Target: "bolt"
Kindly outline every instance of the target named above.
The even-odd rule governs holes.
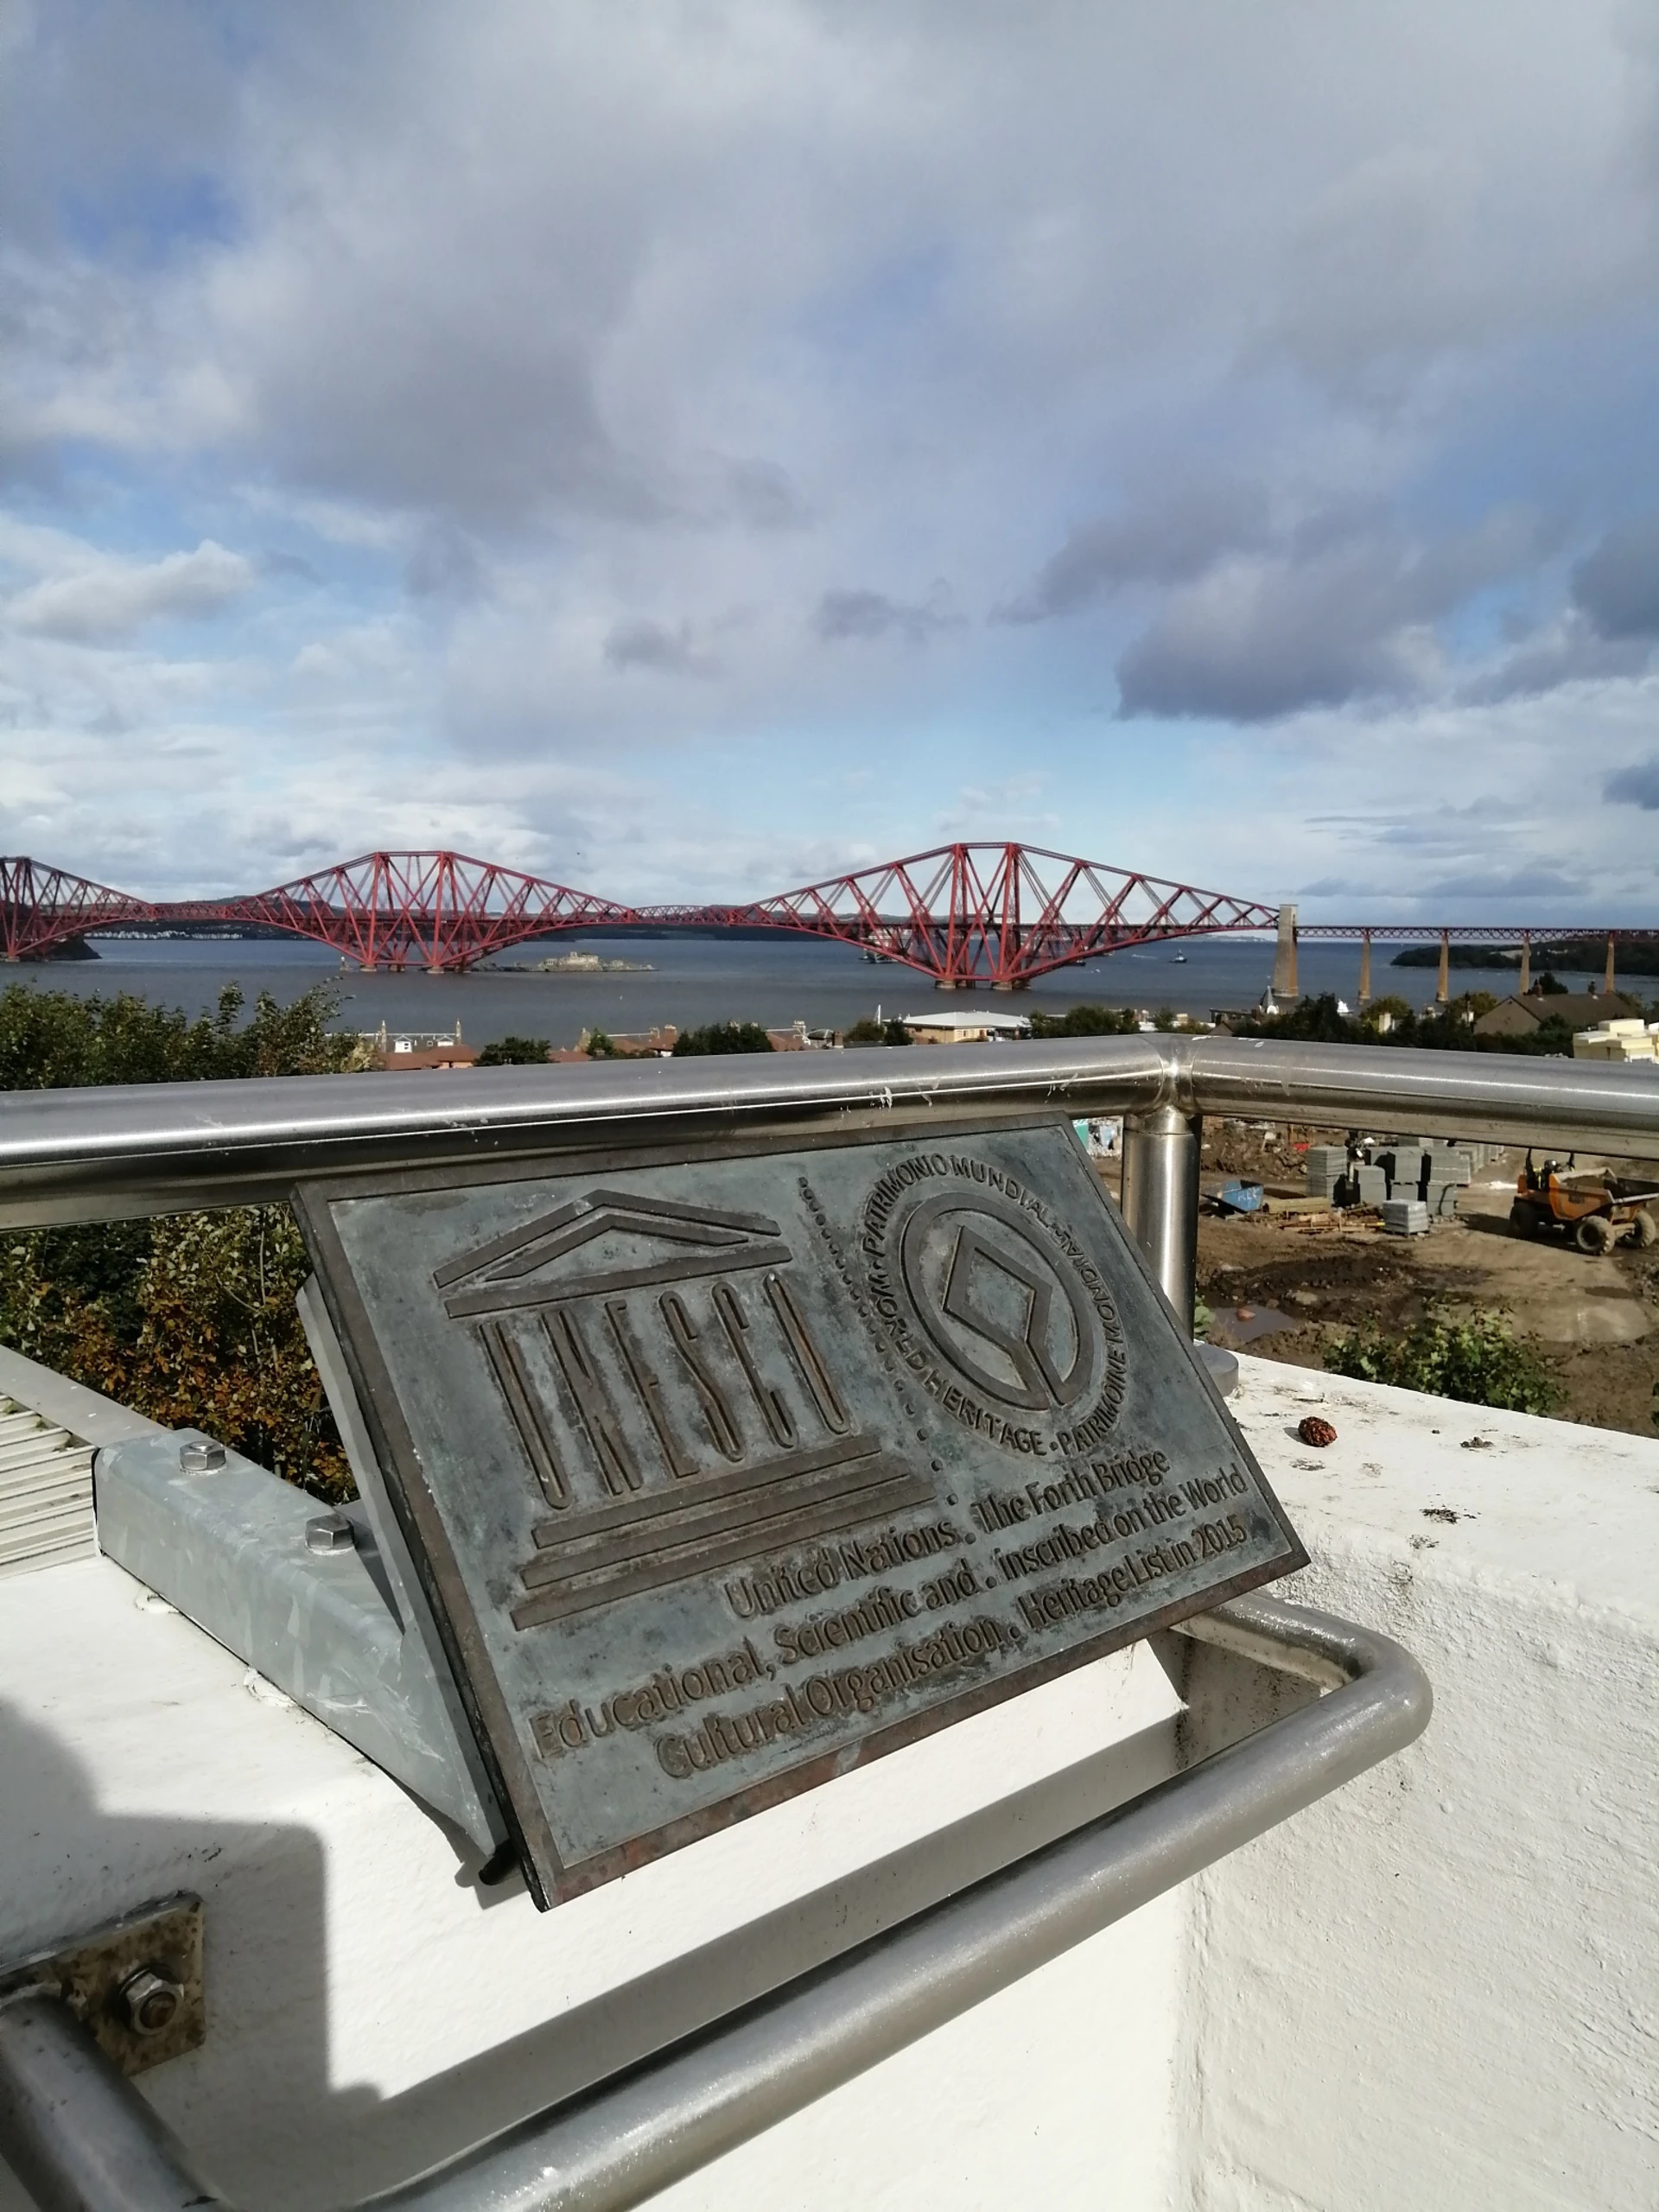
[[[120,1987],[118,1996],[130,2028],[138,2036],[148,2037],[160,2033],[173,2023],[183,2001],[183,1986],[163,1970],[149,1965],[138,1968]]]
[[[310,1552],[326,1554],[342,1553],[354,1548],[355,1536],[352,1522],[343,1513],[336,1512],[310,1519],[305,1525],[305,1542]]]
[[[181,1471],[188,1474],[198,1474],[221,1470],[226,1463],[226,1447],[219,1441],[209,1440],[188,1440],[179,1448],[179,1461]]]

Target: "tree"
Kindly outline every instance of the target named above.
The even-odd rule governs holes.
[[[1247,1025],[1247,1033],[1295,1041],[1351,1042],[1358,1040],[1358,1027],[1340,1014],[1338,999],[1332,993],[1300,999],[1287,1010]]]
[[[682,1057],[770,1052],[775,1049],[765,1028],[753,1022],[739,1023],[729,1021],[683,1032],[677,1038],[672,1056]]]
[[[351,1477],[298,1321],[294,1294],[310,1269],[304,1247],[288,1209],[274,1206],[214,1214],[0,1235],[0,1340],[163,1423],[197,1425],[325,1498],[351,1495]],[[105,999],[13,986],[0,994],[0,1082],[11,1089],[322,1073],[367,1065],[358,1039],[327,1029],[339,1001],[329,986],[317,987],[285,1008],[262,993],[251,1020],[238,1027],[244,995],[232,986],[221,994],[215,1014],[196,1020],[124,994]]]
[[[843,1033],[842,1041],[844,1046],[855,1047],[873,1046],[905,1046],[912,1045],[914,1040],[903,1021],[894,1018],[881,1023],[866,1016],[855,1023]]]
[[[1332,994],[1302,1000],[1275,1015],[1257,1015],[1241,1027],[1240,1034],[1298,1041],[1362,1044],[1383,1048],[1403,1047],[1538,1056],[1571,1056],[1571,1030],[1560,1017],[1548,1017],[1531,1031],[1512,1035],[1477,1036],[1472,1023],[1495,1002],[1488,993],[1468,994],[1446,1006],[1414,1012],[1403,999],[1389,996],[1370,1005],[1357,1021],[1342,1014]],[[1380,1018],[1385,1011],[1394,1017],[1391,1027],[1382,1029]]]
[[[476,1065],[482,1067],[546,1063],[550,1040],[510,1034],[486,1044],[480,1052]]]
[[[1531,982],[1529,995],[1537,996],[1560,995],[1568,995],[1567,986],[1561,983],[1552,972],[1547,970]]]
[[[1128,1009],[1113,1009],[1096,1005],[1080,1004],[1058,1017],[1035,1012],[1031,1015],[1032,1033],[1034,1038],[1054,1038],[1139,1033],[1138,1014]]]
[[[339,995],[329,984],[315,986],[286,1007],[262,991],[249,1021],[238,1027],[246,1000],[238,987],[229,984],[220,992],[214,1014],[191,1021],[180,1009],[156,1007],[130,994],[88,997],[13,983],[0,993],[0,1089],[27,1089],[340,1072],[366,1064],[358,1039],[331,1031],[327,1025],[338,1013]]]
[[[329,1499],[352,1496],[352,1478],[301,1326],[295,1296],[310,1272],[309,1258],[288,1208],[271,1206],[146,1222],[22,1234],[0,1243],[0,1340],[163,1425],[199,1427],[287,1479]]]
[[[1414,1021],[1415,1011],[1402,995],[1390,994],[1372,1001],[1362,1009],[1358,1020],[1366,1041],[1374,1041],[1383,1027],[1383,1018],[1387,1016],[1390,1025]]]
[[[586,1054],[591,1059],[619,1058],[618,1049],[613,1038],[601,1028],[595,1028],[590,1034],[585,1047]]]

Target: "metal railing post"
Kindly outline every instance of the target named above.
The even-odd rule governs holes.
[[[1125,1220],[1180,1322],[1190,1333],[1194,1307],[1202,1120],[1167,1105],[1125,1116],[1122,1205]]]

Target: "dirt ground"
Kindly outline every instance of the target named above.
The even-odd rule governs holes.
[[[1564,1393],[1558,1418],[1654,1437],[1655,1383],[1659,1378],[1659,1248],[1587,1257],[1563,1242],[1517,1237],[1508,1221],[1523,1152],[1497,1154],[1463,1195],[1459,1218],[1412,1238],[1383,1236],[1377,1223],[1338,1214],[1201,1218],[1198,1294],[1215,1316],[1209,1334],[1260,1357],[1320,1369],[1326,1339],[1371,1318],[1389,1331],[1410,1325],[1434,1299],[1454,1310],[1500,1309],[1537,1354]],[[1264,1145],[1261,1133],[1226,1123],[1206,1126],[1205,1182],[1241,1173],[1291,1196],[1304,1185],[1298,1145],[1342,1141],[1343,1132],[1280,1129],[1276,1145]],[[1654,1164],[1592,1160],[1580,1155],[1579,1173],[1611,1166],[1617,1173],[1650,1175]]]

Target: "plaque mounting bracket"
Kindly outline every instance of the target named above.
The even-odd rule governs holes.
[[[454,1697],[416,1622],[419,1597],[374,1510],[370,1492],[334,1512],[257,1465],[194,1431],[146,1426],[99,1449],[93,1471],[99,1549],[461,1830],[487,1861],[496,1855],[506,1834]]]
[[[123,1916],[95,1930],[0,1968],[0,2009],[27,2000],[49,2000],[64,2007],[120,2073],[130,2076],[200,2046],[206,2035],[203,1985],[202,1905],[198,1897],[181,1891]]]

